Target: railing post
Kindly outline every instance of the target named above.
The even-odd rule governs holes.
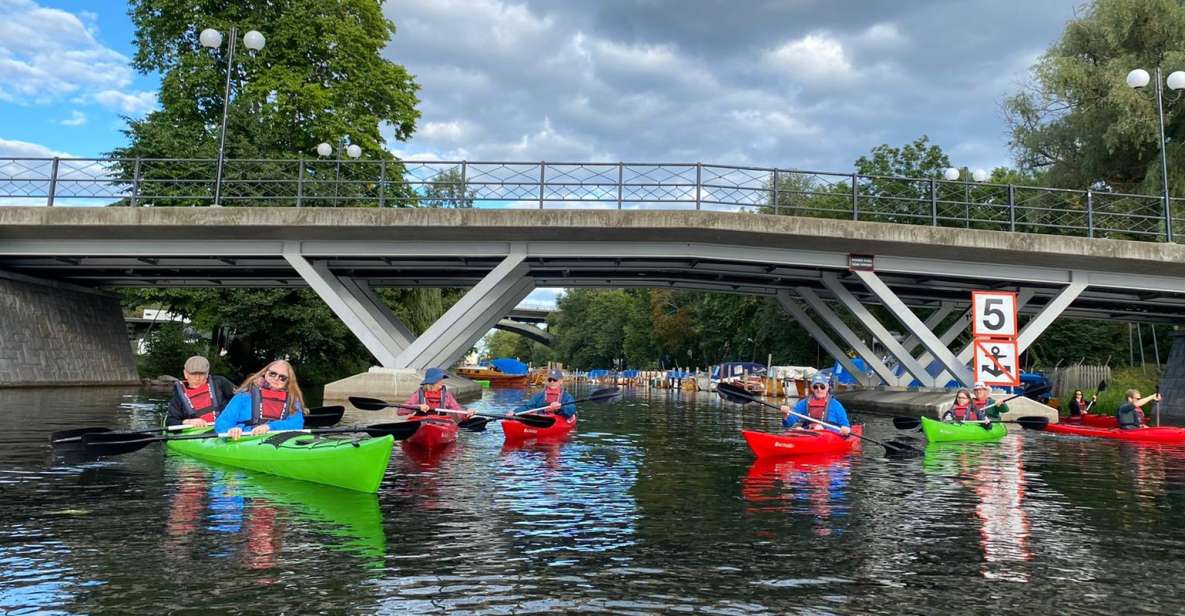
[[[623,197],[624,175],[624,163],[619,161],[618,168],[617,193],[617,209],[620,210],[623,208]]]
[[[1086,195],[1087,200],[1086,202],[1088,237],[1093,239],[1094,235],[1094,223],[1093,200],[1093,193],[1091,190],[1087,190]]]
[[[47,207],[53,207],[56,194],[56,188],[59,170],[60,158],[55,156],[52,160],[50,181],[47,198]]]
[[[937,187],[937,183],[935,179],[930,179],[930,198],[932,226],[938,226],[938,210]]]
[[[467,175],[467,161],[461,161],[461,189],[462,203],[468,198]]]
[[[1010,232],[1016,232],[1016,214],[1014,205],[1015,201],[1015,186],[1009,183],[1008,188],[1009,218]]]
[[[131,207],[138,207],[141,177],[141,159],[137,157],[134,164],[132,193],[131,200]]]
[[[380,159],[380,174],[378,186],[378,207],[381,208],[385,207],[385,195],[386,173],[386,159]]]
[[[303,186],[305,175],[305,162],[302,155],[298,162],[298,179],[296,201],[296,207],[302,207],[303,195]]]
[[[852,221],[859,221],[858,211],[859,212],[858,208],[859,204],[858,199],[858,176],[855,172],[850,175],[852,183]]]
[[[545,161],[540,161],[539,191],[538,197],[539,203],[539,209],[544,209],[545,183],[545,168],[546,164]]]
[[[695,207],[697,211],[701,209],[702,177],[702,163],[696,162],[696,184]]]
[[[773,185],[771,196],[773,201],[774,208],[773,209],[774,214],[777,215],[780,213],[779,186],[779,173],[776,167],[773,171],[772,181]]]

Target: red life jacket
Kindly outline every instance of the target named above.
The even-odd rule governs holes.
[[[185,408],[186,414],[195,417],[199,417],[207,421],[213,421],[222,402],[218,399],[216,390],[213,384],[213,379],[208,377],[205,385],[192,389],[185,386],[184,381],[174,381],[174,394]]]
[[[1136,406],[1135,409],[1135,415],[1138,422],[1137,426],[1142,426],[1146,425],[1145,420],[1145,415],[1141,407]]]
[[[544,389],[545,397],[544,401],[548,404],[555,402],[560,402],[562,398],[563,393],[563,389],[555,389],[548,388]]]
[[[970,403],[965,405],[953,405],[950,410],[953,416],[956,421],[963,421],[968,418],[971,413],[971,407]]]
[[[269,421],[285,419],[290,415],[293,406],[291,398],[286,391],[273,390],[256,386],[252,386],[250,391],[252,400],[252,425],[259,425]]]
[[[807,410],[809,416],[814,419],[821,420],[825,418],[827,407],[830,399],[826,398],[820,399],[812,396],[808,399]]]
[[[446,403],[446,388],[442,386],[436,391],[426,391],[422,386],[418,391],[419,396],[418,400],[419,404],[426,404],[433,409],[438,408],[447,408]]]

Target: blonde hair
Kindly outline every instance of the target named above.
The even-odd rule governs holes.
[[[1138,400],[1140,394],[1139,390],[1135,389],[1128,389],[1125,393],[1125,398],[1137,398]]]
[[[252,386],[260,386],[264,379],[267,371],[277,364],[282,364],[288,368],[288,379],[286,383],[286,390],[295,403],[299,403],[301,411],[304,412],[305,408],[305,404],[302,393],[299,386],[294,368],[287,360],[274,360],[255,373],[246,378],[236,391],[236,393],[243,392],[248,392]],[[297,408],[294,403],[293,409]]]

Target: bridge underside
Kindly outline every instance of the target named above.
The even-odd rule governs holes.
[[[971,290],[1018,290],[1029,321],[1019,340],[1023,351],[1058,316],[1157,323],[1185,323],[1185,248],[1171,245],[939,229],[768,216],[706,213],[564,212],[565,226],[519,212],[367,212],[367,228],[344,227],[341,219],[359,215],[350,210],[270,210],[266,223],[283,226],[285,217],[303,216],[304,224],[277,236],[243,240],[243,214],[226,209],[201,215],[237,218],[227,228],[129,225],[99,227],[45,224],[22,227],[0,225],[0,270],[93,287],[313,287],[385,366],[419,368],[453,362],[536,287],[642,287],[692,289],[773,297],[830,352],[846,362],[849,349],[864,357],[875,372],[867,381],[894,383],[915,378],[928,385],[949,379],[925,373],[924,365],[935,360],[962,383],[970,380],[967,348],[956,354],[947,347],[966,329],[965,314]],[[469,287],[471,291],[423,335],[414,338],[375,298],[374,287]],[[903,378],[881,363],[835,312],[843,308],[907,370]],[[874,271],[848,271],[850,254],[874,255]],[[898,323],[882,325],[864,306],[885,305]],[[325,227],[308,228],[306,218],[325,214]],[[193,216],[156,210],[143,217]],[[908,339],[898,342],[889,329],[903,330]],[[837,343],[814,319],[820,319],[841,341]],[[394,219],[376,228],[375,216]],[[208,234],[227,239],[199,239]]]

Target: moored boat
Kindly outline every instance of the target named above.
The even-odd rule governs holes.
[[[1070,435],[1138,442],[1173,443],[1185,443],[1185,428],[1173,427],[1151,427],[1135,429],[1128,429],[1110,428],[1076,425],[1070,425],[1062,423],[1050,423],[1043,428],[1045,432]]]
[[[476,366],[461,366],[455,369],[458,375],[474,380],[483,380],[489,382],[490,387],[527,387],[530,379],[529,366],[511,358],[498,358]]]
[[[842,453],[850,451],[857,447],[860,439],[849,436],[845,437],[829,430],[791,430],[780,434],[776,434],[756,431],[742,430],[742,434],[750,448],[758,458],[794,456],[813,454]],[[863,426],[858,424],[851,426],[852,434],[863,435]]]
[[[1002,422],[993,422],[987,429],[983,424],[976,422],[957,423],[940,421],[926,417],[921,417],[921,426],[928,442],[936,443],[945,442],[970,442],[993,441],[998,440],[1007,434],[1007,427]]]
[[[256,435],[246,435],[238,440],[211,438],[166,441],[170,451],[213,462],[274,475],[340,487],[363,492],[376,492],[386,470],[394,443],[392,436],[374,437],[358,435],[322,437],[297,432]],[[199,434],[209,432],[212,428],[200,428],[184,434]]]
[[[542,440],[560,440],[565,438],[575,429],[578,417],[574,415],[569,418],[557,417],[555,422],[550,426],[543,428],[528,425],[525,423],[508,418],[501,421],[504,436],[507,441]]]

